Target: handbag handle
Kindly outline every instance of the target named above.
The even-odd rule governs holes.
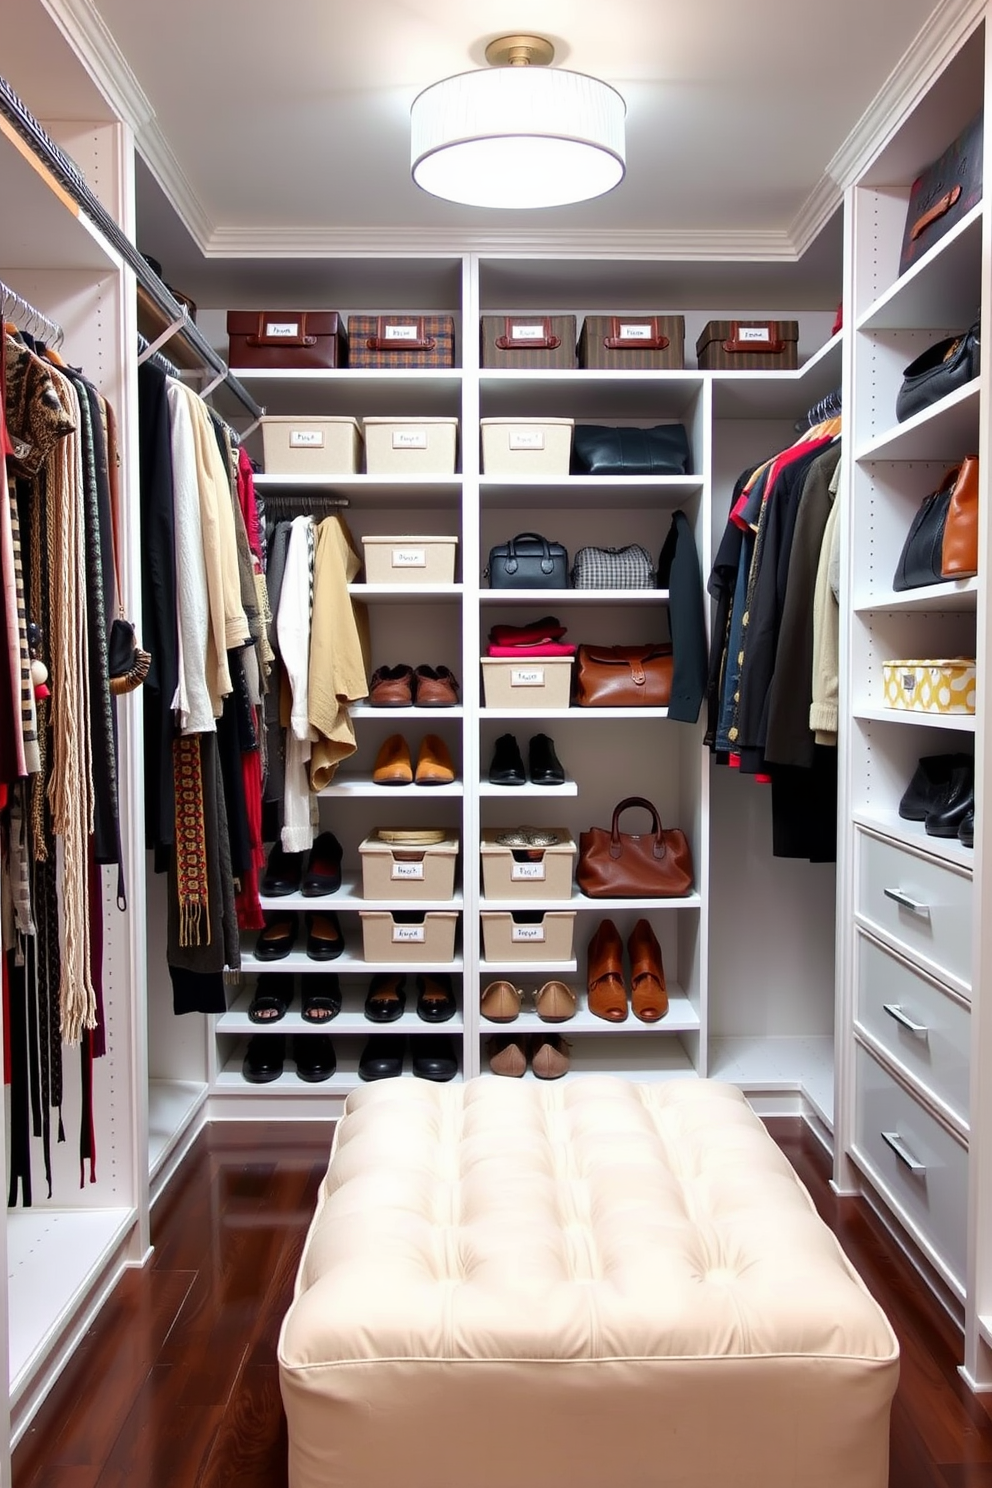
[[[670,344],[669,338],[660,331],[658,317],[651,317],[643,319],[625,319],[621,317],[610,317],[611,333],[604,338],[604,347],[609,350],[623,350],[628,349],[657,351],[667,349]],[[623,335],[624,327],[635,327],[649,328],[650,336]]]
[[[426,334],[424,317],[416,317],[413,325],[406,322],[397,322],[386,316],[378,316],[377,321],[377,335],[367,338],[366,345],[367,349],[374,352],[433,351],[436,345],[435,338]],[[388,335],[387,331],[391,325],[394,335]],[[395,335],[396,330],[402,330],[404,335]],[[412,335],[405,334],[412,330]]]
[[[316,345],[317,338],[306,334],[307,315],[303,313],[298,317],[291,316],[280,322],[276,322],[272,312],[261,312],[258,318],[258,328],[256,334],[247,336],[246,342],[249,347],[310,347]],[[271,335],[266,334],[266,322],[296,327],[293,334]]]
[[[910,240],[915,241],[935,221],[945,214],[956,204],[960,197],[962,189],[960,184],[957,184],[943,196],[926,212],[917,219],[910,232]]]
[[[543,316],[525,322],[511,317],[505,317],[505,328],[504,335],[496,339],[496,347],[503,351],[512,351],[516,349],[533,350],[556,350],[561,344],[561,339],[552,332],[551,317]],[[521,331],[527,331],[528,335],[520,335]]]
[[[780,338],[778,321],[761,322],[749,326],[738,321],[730,321],[730,335],[722,344],[724,351],[731,353],[769,353],[780,354],[784,349],[784,341]]]
[[[655,838],[653,849],[653,856],[660,861],[667,851],[663,836],[663,830],[659,814],[654,804],[642,797],[629,797],[621,801],[614,810],[611,827],[611,841],[609,851],[610,857],[615,860],[620,858],[622,849],[620,841],[619,818],[626,809],[636,806],[642,807],[651,814]]]
[[[542,574],[551,575],[555,569],[548,541],[539,534],[531,532],[519,533],[507,542],[507,557],[505,565],[506,572],[511,574],[516,572],[518,567],[518,558],[516,550],[516,543],[529,539],[542,546],[541,568]]]

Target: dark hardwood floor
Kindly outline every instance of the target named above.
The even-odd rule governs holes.
[[[153,1216],[154,1256],[146,1268],[125,1275],[14,1454],[15,1488],[285,1488],[286,1448],[275,1357],[277,1335],[329,1149],[329,1124],[300,1125],[218,1124],[205,1129]],[[894,1252],[863,1202],[832,1196],[823,1152],[799,1121],[770,1121],[768,1125],[893,1324],[902,1348],[901,1380],[893,1411],[890,1488],[992,1488],[992,1396],[973,1397],[956,1374],[959,1338],[903,1258]]]

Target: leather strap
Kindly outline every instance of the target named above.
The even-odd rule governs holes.
[[[779,354],[784,351],[785,343],[780,337],[778,320],[749,323],[734,320],[730,322],[730,335],[722,344],[724,350],[729,353],[740,353]],[[742,337],[742,330],[767,330],[767,335]]]
[[[526,532],[517,535],[506,543],[507,553],[505,564],[505,571],[512,574],[516,572],[519,560],[516,549],[516,543],[526,540],[530,540],[542,546],[541,563],[541,572],[547,576],[554,572],[554,564],[548,541],[537,533]]]
[[[925,213],[914,223],[910,233],[910,241],[915,241],[930,225],[948,212],[957,202],[961,195],[962,189],[961,184],[957,184],[942,197]]]
[[[503,351],[524,350],[556,350],[561,344],[560,338],[553,333],[551,316],[533,317],[524,320],[518,317],[507,316],[504,320],[505,331],[503,336],[497,338],[495,344],[498,349]],[[515,326],[517,330],[525,329],[538,331],[535,335],[522,336],[513,334]]]
[[[380,315],[377,319],[377,334],[367,339],[366,346],[369,351],[383,352],[434,351],[436,344],[435,338],[426,334],[425,317],[411,317],[399,318]],[[415,336],[391,336],[387,334],[389,327],[415,330]],[[411,328],[411,320],[415,321]]]
[[[629,807],[640,806],[651,814],[655,839],[652,851],[655,858],[659,860],[664,857],[667,849],[664,841],[661,821],[657,810],[651,802],[642,797],[630,797],[620,801],[613,814],[611,829],[611,840],[609,852],[612,859],[619,859],[622,852],[619,828],[619,817]]]
[[[643,317],[639,318],[613,316],[610,321],[610,334],[604,338],[603,343],[607,350],[634,350],[657,351],[666,349],[670,344],[670,339],[661,332],[658,317]],[[634,336],[623,336],[622,331],[623,325],[632,326],[649,326],[652,333],[650,337]]]
[[[260,312],[258,319],[258,329],[256,334],[247,336],[246,343],[249,347],[311,347],[317,344],[317,337],[306,334],[306,313],[296,316],[285,317],[280,322],[278,313]],[[271,336],[266,334],[266,323],[277,323],[297,326],[296,334]]]

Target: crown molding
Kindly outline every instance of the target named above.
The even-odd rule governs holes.
[[[382,256],[457,256],[467,253],[532,257],[736,261],[794,260],[796,256],[787,232],[772,231],[708,231],[702,232],[607,229],[585,230],[551,230],[373,227],[329,228],[251,227],[215,227],[204,250],[207,258],[314,258],[370,254]]]
[[[801,206],[786,234],[793,248],[795,256],[800,259],[827,224],[843,201],[844,192],[838,183],[826,171]]]
[[[212,236],[216,229],[193,186],[157,122],[153,121],[135,134],[136,147],[200,252],[206,254]]]

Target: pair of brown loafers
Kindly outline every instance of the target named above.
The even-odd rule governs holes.
[[[604,919],[598,927],[587,951],[588,1010],[596,1016],[610,1022],[624,1022],[628,1015],[627,988],[624,979],[622,938],[612,920]],[[627,943],[631,972],[630,1007],[635,1017],[646,1023],[658,1022],[668,1012],[668,998],[660,945],[648,921],[642,918],[636,923]]]
[[[423,786],[451,785],[455,779],[455,771],[451,756],[443,740],[435,734],[428,734],[421,740],[415,767],[409,745],[401,734],[392,734],[385,740],[377,754],[373,770],[373,783],[384,786],[402,786],[414,783]]]
[[[384,708],[412,707],[433,708],[455,707],[458,703],[458,682],[447,666],[432,667],[424,664],[414,669],[404,663],[395,666],[378,668],[370,679],[368,700],[371,707]]]
[[[501,978],[489,984],[481,993],[480,1010],[483,1017],[492,1023],[510,1023],[520,1015],[524,990]],[[567,1021],[575,1015],[577,1004],[576,993],[566,984],[556,979],[545,983],[534,993],[535,1012],[542,1022],[557,1023]]]

